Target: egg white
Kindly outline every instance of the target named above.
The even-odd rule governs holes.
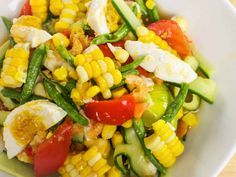
[[[125,45],[125,49],[127,50],[134,60],[140,58],[138,57],[146,56],[144,60],[140,65],[141,67],[150,72],[154,72],[155,76],[165,81],[167,81],[177,83],[189,83],[196,79],[197,75],[193,69],[186,63],[180,59],[169,52],[161,49],[156,45],[153,43],[143,43],[139,41],[126,41]]]
[[[99,35],[107,33],[111,32],[110,31],[107,24],[105,14],[105,9],[107,5],[107,0],[92,0],[89,5],[89,6],[87,14],[87,20],[88,24],[95,32],[96,36]]]
[[[22,151],[23,151],[27,144],[18,143],[13,134],[10,128],[16,117],[16,115],[18,115],[23,112],[28,111],[32,114],[39,117],[43,118],[42,122],[47,130],[49,128],[51,127],[57,123],[65,117],[67,113],[62,109],[53,103],[50,102],[46,100],[36,100],[24,104],[16,108],[9,114],[4,123],[3,133],[3,137],[5,144],[6,149],[7,151],[7,155],[9,159],[14,157]]]

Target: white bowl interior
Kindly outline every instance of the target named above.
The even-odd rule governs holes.
[[[180,15],[185,16],[189,23],[188,32],[189,36],[194,42],[200,51],[214,66],[215,70],[214,79],[216,80],[218,88],[217,99],[215,104],[210,106],[206,104],[201,108],[200,116],[200,125],[192,130],[191,131],[187,138],[185,151],[184,155],[179,158],[176,164],[171,171],[172,177],[212,177],[216,176],[226,163],[235,150],[236,144],[236,133],[235,129],[236,121],[236,106],[235,108],[236,88],[235,78],[236,70],[236,49],[235,45],[236,37],[236,11],[230,3],[226,0],[200,0],[196,1],[182,0],[157,0],[157,3],[161,9],[170,15]],[[10,1],[0,0],[0,14],[11,18],[19,14],[19,8],[23,1],[24,0],[12,0]],[[0,43],[2,42],[6,35],[2,22],[0,22]],[[7,177],[7,175],[0,172],[0,177]]]

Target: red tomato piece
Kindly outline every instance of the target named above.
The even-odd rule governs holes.
[[[68,39],[70,36],[70,31],[67,29],[66,29],[61,32],[61,33],[67,37]]]
[[[107,57],[114,58],[114,57],[113,53],[112,53],[107,45],[108,44],[103,44],[99,45],[100,50],[102,51],[105,57]],[[120,41],[112,43],[112,45],[119,47],[125,48],[124,47],[124,41]]]
[[[32,11],[29,1],[30,0],[26,0],[21,10],[20,16],[25,15],[32,15]]]
[[[85,107],[84,111],[87,117],[101,123],[115,125],[120,125],[132,118],[133,118],[134,114],[135,105],[136,105],[134,96],[129,95],[125,95],[118,99],[111,100],[105,101],[97,101],[86,104]]]
[[[71,120],[67,120],[62,124],[60,125],[52,136],[41,144],[40,144],[36,150],[34,158],[34,170],[36,177],[41,177],[45,176],[50,175],[56,172],[60,166],[62,166],[69,152],[70,147],[71,143],[72,131],[73,123]]]
[[[143,67],[138,66],[137,69],[140,75],[142,75],[146,77],[150,76],[149,75],[149,72],[142,68]]]
[[[163,39],[166,40],[169,45],[179,53],[182,57],[186,56],[191,55],[191,49],[190,49],[188,41],[185,36],[178,24],[175,21],[171,20],[160,20],[149,25],[148,28],[153,31]]]

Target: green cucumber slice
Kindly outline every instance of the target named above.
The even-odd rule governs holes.
[[[0,87],[0,99],[3,103],[4,106],[9,110],[11,110],[15,108],[16,106],[16,105],[10,98],[3,96],[2,92],[3,88],[4,87]]]
[[[127,174],[129,170],[123,165],[122,159],[122,155],[126,156],[129,160],[130,166],[133,172],[139,177],[147,176],[151,176],[155,174],[156,173],[156,169],[154,165],[147,159],[142,148],[142,146],[133,128],[125,129],[124,135],[127,143],[128,144],[120,144],[116,146],[114,153],[114,161],[117,168],[121,170],[124,174]]]
[[[129,7],[125,2],[124,0],[112,0],[112,3],[114,7],[122,18],[126,23],[129,27],[133,34],[136,36],[136,31],[137,27],[141,26],[142,25],[135,15]]]
[[[199,62],[198,61],[195,57],[191,56],[186,56],[188,57],[184,58],[184,61],[191,66],[191,67],[195,72],[197,70],[199,66]]]
[[[148,102],[150,106],[143,114],[142,117],[144,124],[145,127],[151,127],[152,123],[156,122],[159,119],[163,116],[169,104],[170,98],[170,94],[168,89],[165,85],[165,84],[158,85],[156,84],[153,89],[149,94],[148,98]]]
[[[10,112],[8,111],[0,111],[0,126],[3,126],[3,124],[7,117]]]
[[[12,159],[8,159],[8,158],[5,152],[1,152],[3,153],[0,153],[0,170],[1,170],[7,173],[16,177],[34,177],[34,174],[32,166],[28,164],[26,164],[17,160],[16,158]]]
[[[216,94],[216,85],[215,81],[211,79],[205,78],[198,76],[194,81],[189,84],[189,91],[192,93],[197,95],[204,100],[209,103],[212,104],[214,103]],[[175,86],[180,87],[180,84],[176,83],[168,83]]]
[[[213,104],[215,100],[216,92],[216,85],[215,81],[214,81],[210,79],[200,77],[196,77],[198,78],[194,80],[194,81],[190,83],[189,88],[190,91],[195,94],[199,96],[206,101],[211,104]]]
[[[191,94],[192,98],[190,102],[186,102],[186,100],[183,105],[184,108],[190,111],[193,111],[198,109],[200,105],[201,100],[199,96],[195,94]],[[178,95],[180,89],[177,87],[175,87],[174,90],[174,95],[177,96],[177,93]]]

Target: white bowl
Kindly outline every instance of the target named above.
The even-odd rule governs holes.
[[[175,166],[172,168],[171,173],[173,177],[215,177],[221,170],[235,151],[236,147],[236,99],[236,78],[236,19],[236,11],[231,3],[226,0],[177,0],[157,0],[160,9],[164,10],[167,14],[174,15],[178,14],[186,17],[189,23],[189,28],[188,32],[189,36],[194,42],[202,54],[214,65],[215,71],[214,79],[216,80],[218,88],[217,99],[215,104],[213,105],[204,104],[201,109],[200,116],[200,125],[192,130],[191,131],[187,138],[185,151],[184,155],[179,158]],[[18,6],[22,4],[22,0],[12,0],[10,1],[0,0],[0,15],[4,15],[10,17],[16,16],[19,12]],[[2,24],[0,24],[0,42],[4,37]],[[5,173],[0,173],[0,177],[6,177]]]

